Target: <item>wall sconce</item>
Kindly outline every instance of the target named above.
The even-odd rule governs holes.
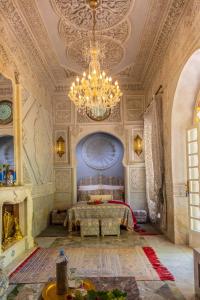
[[[143,146],[142,139],[138,134],[134,139],[134,152],[139,156],[142,152],[143,150]]]
[[[196,122],[199,123],[200,121],[200,104],[198,104],[198,106],[196,108]]]
[[[56,151],[60,158],[61,157],[62,157],[63,154],[65,154],[65,139],[64,141],[63,137],[60,136],[57,140],[56,143]]]

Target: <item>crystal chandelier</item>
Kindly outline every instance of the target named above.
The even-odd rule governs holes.
[[[90,44],[89,55],[89,68],[88,73],[84,72],[82,78],[77,77],[75,82],[72,83],[68,96],[73,101],[79,112],[83,114],[87,114],[91,119],[99,121],[107,118],[110,114],[113,107],[116,106],[119,101],[122,94],[117,81],[113,84],[112,82],[112,78],[107,76],[105,72],[101,70],[100,61],[100,49],[97,42],[95,37],[96,15],[96,10],[98,6],[100,1],[96,0],[86,0],[93,12],[93,31],[92,29],[93,36],[92,40]]]

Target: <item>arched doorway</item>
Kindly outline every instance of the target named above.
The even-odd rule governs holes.
[[[124,201],[124,167],[122,162],[124,155],[124,148],[122,143],[119,139],[112,135],[107,133],[101,132],[96,132],[86,136],[80,140],[76,147],[76,164],[77,196],[77,201],[83,201],[87,200],[89,195],[110,195],[113,199],[118,200]]]
[[[117,131],[115,127],[102,128],[104,130],[100,130],[99,126],[92,126],[94,127],[88,126],[89,127],[84,127],[84,131],[80,127],[79,130],[78,134],[72,134],[71,137],[71,149],[70,154],[72,165],[71,164],[72,180],[73,187],[72,190],[72,204],[75,204],[77,201],[77,164],[76,149],[78,144],[86,137],[92,134],[101,133],[108,134],[116,138],[123,146],[123,157],[122,162],[124,170],[124,184],[125,202],[129,203],[129,184],[128,186],[129,178],[129,170],[127,161],[128,157],[128,149],[125,137],[127,136],[123,135],[120,135]]]
[[[187,158],[186,131],[193,125],[195,104],[197,95],[200,88],[200,50],[196,50],[187,61],[183,68],[179,78],[175,93],[172,110],[171,128],[172,138],[171,151],[172,149],[172,173],[174,192],[174,215],[175,237],[175,241],[178,243],[188,243],[189,237],[189,223],[188,198],[185,189],[187,182]]]

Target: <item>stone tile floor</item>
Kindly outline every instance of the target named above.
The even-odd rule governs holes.
[[[148,245],[154,248],[160,260],[172,273],[176,277],[176,282],[152,281],[137,281],[140,294],[140,299],[145,299],[160,300],[164,299],[169,300],[183,299],[187,300],[191,300],[195,299],[194,295],[193,260],[193,256],[192,249],[184,246],[175,245],[167,240],[164,236],[160,235],[150,236],[140,236],[136,233],[129,232],[122,230],[122,233],[120,237],[107,237],[103,238],[87,237],[82,240],[78,234],[69,234],[64,237],[40,237],[36,238],[36,243],[42,247],[60,247],[64,246],[73,247],[89,247],[93,248],[98,247],[107,248],[112,247],[133,247],[136,245],[142,245],[140,246]],[[9,300],[15,299],[20,300],[35,300],[40,299],[41,291],[44,285],[42,284],[27,284],[23,285],[14,285],[9,287],[7,298]]]

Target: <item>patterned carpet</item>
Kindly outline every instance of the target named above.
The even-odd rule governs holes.
[[[90,248],[133,248],[136,246],[147,246],[147,242],[146,242],[144,237],[132,232],[123,230],[120,236],[120,237],[115,236],[95,237],[87,237],[81,238],[79,233],[73,233],[69,234],[65,237],[59,237],[55,239],[51,245],[51,247],[61,247],[80,248],[78,247],[85,248],[83,247]]]
[[[127,255],[129,251],[135,247],[142,247],[149,246],[149,236],[148,239],[135,233],[122,230],[120,238],[111,236],[103,238],[86,237],[82,240],[78,233],[66,234],[66,236],[64,231],[60,234],[58,226],[55,228],[49,228],[41,235],[47,237],[38,237],[36,240],[40,247],[45,247],[49,250],[54,250],[57,256],[57,252],[60,247],[69,248],[73,251],[78,248],[83,249],[97,253],[97,250],[111,250],[113,251],[126,249]],[[137,287],[133,284],[133,292],[137,292],[139,289],[139,298],[133,298],[135,299],[150,300],[148,299],[159,300],[185,300],[190,298],[185,298],[176,286],[176,282],[156,280],[137,280],[136,283]],[[45,284],[46,283],[14,283],[18,281],[14,281],[9,287],[6,300],[31,300],[29,299],[37,300],[41,299],[41,292]],[[138,260],[132,257],[132,264],[134,265]],[[112,274],[118,270],[120,270],[118,263]],[[120,250],[118,253],[117,261],[120,262]],[[51,275],[46,272],[47,282]],[[148,232],[154,232],[154,229],[148,228]],[[50,261],[51,266],[55,266],[55,262]],[[99,277],[92,277],[93,279],[98,281]],[[156,242],[158,240],[162,241],[162,238],[156,238]],[[109,272],[109,267],[105,269]],[[95,257],[93,253],[93,262]],[[129,262],[128,264],[127,271],[129,268]],[[92,268],[88,266],[88,270]],[[105,278],[110,279],[111,277],[107,277]],[[35,266],[37,270],[37,263]],[[153,243],[152,247],[154,247]]]
[[[128,248],[114,249],[78,248],[66,248],[65,252],[69,259],[69,268],[76,268],[78,277],[109,277],[134,276],[138,280],[160,280],[159,276],[152,266],[145,254],[142,247],[137,246],[132,249]],[[38,283],[47,282],[51,278],[55,277],[55,263],[59,250],[58,248],[48,248],[50,249],[41,248],[16,272],[10,277],[10,283]]]

